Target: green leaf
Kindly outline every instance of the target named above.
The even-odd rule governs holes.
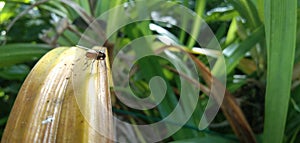
[[[85,0],[78,0],[78,3],[80,6],[81,7],[90,15],[91,15],[91,9],[89,3],[89,1]]]
[[[195,44],[196,43],[195,38],[196,40],[199,33],[201,26],[201,22],[204,11],[205,10],[206,0],[196,0],[196,11],[195,11],[198,16],[197,18],[196,16],[196,19],[193,24],[193,29],[191,33],[191,36],[188,41],[187,46],[188,48],[192,48]]]
[[[265,0],[265,24],[267,47],[267,53],[268,55],[267,60],[268,64],[267,77],[267,83],[265,105],[265,112],[264,135],[264,143],[279,143],[283,142],[288,107],[290,99],[290,95],[292,72],[294,61],[296,38],[297,10],[297,0],[290,0],[282,2],[282,0]]]
[[[179,37],[180,43],[182,43],[183,44],[186,37],[186,34],[184,30],[183,29],[187,27],[188,23],[188,20],[187,22],[186,17],[182,17],[182,20],[181,21],[183,22],[181,31],[180,32],[180,36]],[[184,0],[183,3],[184,6],[187,7],[188,7],[188,0]]]
[[[102,0],[98,0],[94,3],[96,3],[94,10],[93,14],[94,12],[94,17],[99,17],[101,14],[109,9],[109,2],[111,1]]]
[[[24,65],[16,65],[0,70],[0,77],[5,79],[12,80],[20,80],[25,78],[28,74],[30,70],[30,68],[28,66]]]
[[[229,45],[231,43],[235,40],[237,36],[236,37],[236,33],[238,29],[237,21],[236,18],[233,18],[231,22],[230,26],[227,32],[228,32],[226,38],[225,45]]]
[[[264,0],[257,0],[257,7],[259,16],[262,22],[263,20],[264,22]]]
[[[65,30],[62,36],[63,37],[67,40],[66,41],[70,42],[69,43],[63,46],[69,46],[76,45],[80,39],[81,38],[74,33],[69,30]],[[61,45],[63,45],[62,43]]]
[[[0,46],[0,67],[3,67],[12,65],[26,62],[35,60],[39,58],[43,55],[48,51],[50,50],[50,47],[48,45],[42,44],[32,44],[24,43],[21,43],[17,44],[10,44],[2,46]]]
[[[289,109],[288,117],[287,118],[287,122],[285,130],[286,135],[285,137],[288,141],[292,143],[293,142],[299,142],[300,140],[299,136],[300,122],[300,113],[299,109],[300,103],[300,86],[298,86],[292,91],[291,96],[291,100],[290,100],[292,104],[290,104]],[[297,138],[299,139],[294,139]]]
[[[261,22],[258,13],[257,9],[251,0],[228,0],[240,14],[241,16],[247,20],[248,21],[246,21],[251,28],[256,28],[262,24],[260,24]]]
[[[4,117],[0,119],[0,125],[2,126],[6,124],[8,117]]]
[[[5,4],[3,8],[1,9],[0,10],[0,24],[4,24],[2,23],[8,20],[16,14],[16,11],[19,7],[20,9],[20,4],[26,4],[30,2],[27,0],[20,0],[18,1],[0,1],[0,2]]]
[[[243,41],[239,43],[237,47],[233,47],[234,49],[232,53],[227,54],[226,63],[227,69],[227,73],[229,73],[234,70],[234,69],[238,64],[241,59],[245,56],[246,52],[250,51],[255,45],[256,44],[262,39],[263,39],[264,35],[264,27],[262,26],[257,29],[248,37]],[[224,53],[226,54],[227,51],[231,49],[225,49]],[[229,46],[228,48],[230,48]]]
[[[207,16],[208,15],[205,19],[205,20],[207,23],[217,21],[228,21],[239,15],[239,13],[231,7],[218,7],[216,8],[211,10],[207,12]],[[220,10],[221,9],[223,10]]]
[[[238,141],[235,141],[228,139],[216,136],[206,136],[204,137],[199,137],[190,139],[182,140],[174,141],[169,143],[234,143]]]
[[[62,17],[66,17],[67,15],[68,14],[66,9],[60,5],[58,4],[61,4],[55,1],[49,1],[49,3],[46,3],[42,5],[39,5],[39,8],[44,9],[51,12],[56,14]]]

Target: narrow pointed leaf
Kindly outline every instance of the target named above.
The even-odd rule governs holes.
[[[265,110],[264,133],[264,143],[279,143],[283,142],[284,134],[285,127],[290,95],[292,72],[294,61],[296,38],[297,9],[297,0],[290,0],[286,1],[276,0],[265,0],[265,24],[267,43],[267,53],[268,55],[267,60],[268,64],[267,79],[267,84],[265,104]]]

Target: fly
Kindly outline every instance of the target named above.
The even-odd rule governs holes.
[[[104,60],[106,56],[104,52],[99,50],[89,49],[85,47],[77,45],[76,46],[83,49],[86,49],[87,51],[85,55],[88,59],[97,60]]]
[[[106,53],[104,49],[99,50],[101,49],[97,48],[99,49],[91,49],[78,45],[75,46],[79,48],[80,48],[86,51],[85,55],[86,59],[89,59],[85,61],[87,62],[85,62],[83,68],[84,66],[83,70],[85,70],[89,67],[91,67],[91,73],[93,70],[93,63],[96,61],[104,61],[106,57]],[[92,61],[90,64],[88,60],[91,60]]]

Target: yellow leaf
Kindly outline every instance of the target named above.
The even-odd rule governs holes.
[[[105,70],[106,69],[95,69],[94,72],[99,72],[92,76],[87,76],[81,80],[86,82],[80,83],[74,83],[77,81],[72,79],[72,74],[75,75],[73,67],[77,65],[76,60],[78,53],[85,53],[86,51],[74,47],[70,48],[62,47],[53,50],[46,54],[35,66],[27,77],[20,90],[9,118],[2,139],[1,143],[28,142],[112,142],[105,137],[112,137],[111,118],[112,114],[107,77],[106,70],[101,73],[98,71]],[[101,106],[106,105],[105,109],[99,107],[94,104],[89,104],[89,102],[85,102],[79,101],[78,103],[87,107],[85,112],[94,112],[88,117],[84,117],[76,101],[75,94],[76,91],[83,91],[93,87],[85,84],[90,82],[95,79],[102,79],[102,81],[92,81],[101,89],[105,89],[105,91],[96,89],[94,93],[100,98],[93,99],[94,103],[101,101]],[[89,75],[91,71],[87,70],[75,70],[81,74]],[[88,92],[81,92],[80,98],[89,98]],[[101,135],[98,129],[101,129],[107,133],[105,136]],[[91,117],[98,123],[92,123],[88,122]],[[97,65],[101,61],[97,61],[92,64]],[[81,85],[78,90],[73,88],[78,86],[77,85]]]

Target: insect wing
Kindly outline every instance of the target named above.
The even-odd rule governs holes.
[[[85,55],[87,58],[97,60],[97,58],[99,54],[96,50],[91,49],[87,50],[87,51]]]

